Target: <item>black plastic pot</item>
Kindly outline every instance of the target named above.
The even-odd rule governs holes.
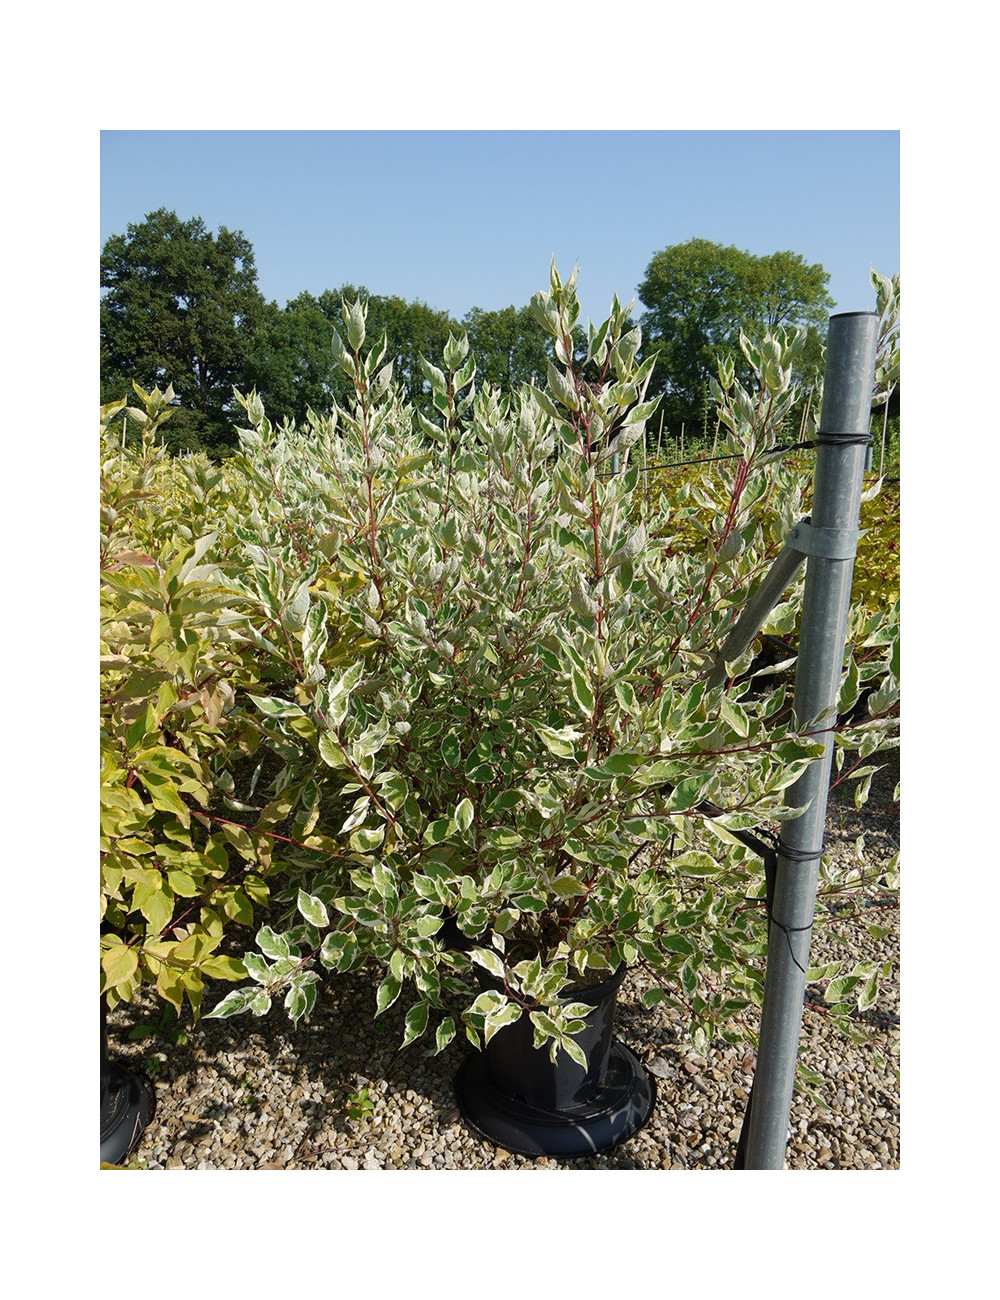
[[[138,1145],[144,1130],[152,1118],[155,1108],[155,1096],[152,1086],[144,1076],[117,1063],[109,1062],[107,1052],[106,1001],[101,997],[101,1049],[100,1090],[101,1120],[100,1159],[102,1163],[123,1164]]]
[[[655,1083],[631,1051],[612,1036],[616,996],[625,974],[624,965],[610,978],[596,987],[566,990],[565,999],[591,1005],[584,1030],[576,1036],[588,1062],[586,1070],[561,1050],[553,1063],[548,1050],[533,1047],[533,1028],[527,1014],[495,1034],[483,1051],[470,1056],[458,1074],[457,1089],[460,1109],[467,1122],[484,1137],[507,1150],[530,1156],[578,1157],[613,1148],[637,1132],[649,1119],[655,1100]]]

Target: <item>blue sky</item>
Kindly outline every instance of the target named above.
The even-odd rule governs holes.
[[[422,301],[460,318],[473,305],[489,309],[522,304],[547,285],[551,257],[565,276],[578,263],[582,314],[602,320],[616,291],[624,302],[633,297],[653,253],[696,236],[761,254],[788,249],[827,269],[837,310],[866,310],[875,306],[868,279],[871,266],[888,275],[899,271],[899,133],[895,131],[102,131],[100,166],[100,243],[161,206],[209,226],[242,230],[254,248],[260,290],[281,305],[304,290],[317,293],[349,283]]]

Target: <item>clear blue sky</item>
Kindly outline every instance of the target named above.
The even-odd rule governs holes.
[[[579,263],[578,291],[584,316],[602,320],[616,291],[624,303],[634,296],[653,252],[696,236],[761,254],[788,249],[825,266],[838,311],[873,309],[869,268],[891,275],[899,270],[899,133],[891,131],[104,131],[101,135],[101,243],[159,207],[243,232],[253,245],[261,292],[282,305],[305,289],[315,294],[349,283],[427,303],[460,318],[470,307],[521,306],[546,285],[552,256],[564,277]]]

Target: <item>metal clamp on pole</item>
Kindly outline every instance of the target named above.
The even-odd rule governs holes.
[[[806,517],[793,528],[786,541],[786,545],[803,555],[834,559],[852,559],[856,557],[860,531],[857,527],[839,528],[816,528],[811,522],[811,517]]]

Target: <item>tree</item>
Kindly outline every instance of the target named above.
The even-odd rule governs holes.
[[[253,384],[274,419],[289,418],[298,423],[304,423],[308,408],[320,413],[328,410],[333,399],[346,392],[346,376],[342,380],[331,350],[331,321],[320,300],[310,293],[303,292],[280,309],[275,302],[267,304],[263,316],[263,327],[253,358]]]
[[[101,255],[101,356],[102,402],[130,396],[132,379],[147,388],[173,386],[181,409],[169,426],[191,446],[216,450],[235,443],[231,413],[233,386],[250,387],[253,354],[260,344],[265,302],[257,288],[253,248],[242,232],[221,227],[215,236],[198,216],[186,221],[161,208],[106,241]]]
[[[468,334],[470,350],[475,357],[477,366],[477,382],[498,384],[506,390],[516,389],[522,382],[544,382],[548,362],[552,359],[549,335],[533,315],[530,306],[516,308],[512,305],[498,310],[485,310],[476,306],[466,313],[462,323]]]
[[[701,417],[707,380],[715,375],[718,355],[730,351],[739,365],[743,360],[738,345],[740,331],[757,341],[768,329],[805,327],[811,334],[803,356],[818,364],[820,340],[832,302],[826,288],[830,276],[820,264],[808,265],[800,255],[788,251],[761,256],[699,238],[655,252],[637,292],[646,309],[641,318],[645,356],[656,355],[656,365],[650,391],[663,394],[662,406],[667,424],[677,430],[682,421],[694,425]]]

